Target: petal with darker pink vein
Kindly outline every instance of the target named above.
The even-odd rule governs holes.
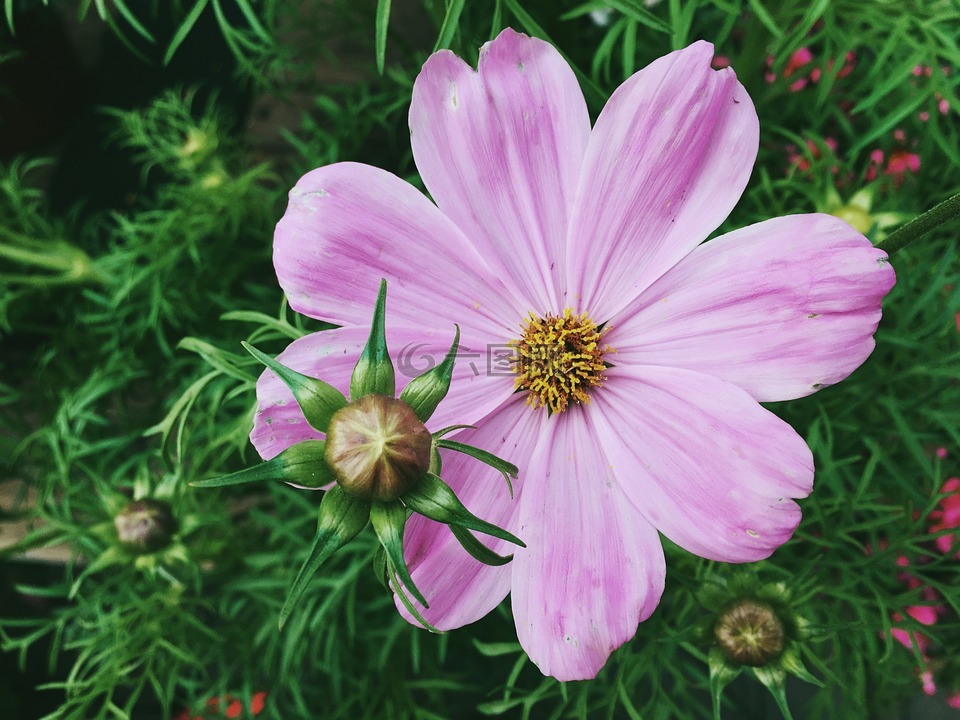
[[[368,325],[381,278],[388,280],[388,318],[445,332],[456,323],[476,331],[490,342],[512,336],[517,320],[525,310],[490,271],[487,264],[461,231],[415,188],[389,172],[357,163],[340,163],[316,169],[303,177],[290,192],[288,208],[275,229],[274,263],[279,281],[295,311],[340,325]]]
[[[701,41],[659,59],[632,76],[615,91],[601,113],[590,137],[571,221],[568,244],[569,291],[577,300],[567,303],[601,321],[607,320],[706,238],[729,214],[745,189],[758,151],[759,125],[753,103],[731,69],[712,70],[713,45]]]
[[[543,673],[564,681],[594,678],[614,650],[635,635],[639,623],[648,617],[657,606],[664,587],[665,563],[658,533],[628,501],[616,480],[599,438],[600,429],[591,422],[597,408],[582,405],[546,418],[548,434],[527,466],[518,531],[529,547],[516,553],[513,570],[512,604],[519,640],[531,659]]]
[[[443,630],[453,629],[476,621],[494,609],[510,590],[511,564],[495,567],[482,564],[466,553],[447,527],[414,513],[407,522],[404,543],[405,556],[414,581],[431,606],[426,610],[414,602],[427,621]],[[520,467],[520,477],[513,481],[515,494],[512,499],[501,473],[472,458],[450,451],[443,451],[443,478],[469,510],[480,518],[516,533],[518,507],[526,481],[526,468],[536,445],[540,441],[545,414],[532,412],[518,396],[478,423],[477,430],[465,430],[449,437],[493,453]],[[517,551],[515,545],[476,533],[477,537],[497,553],[504,555]],[[398,599],[397,608],[409,621],[416,623]]]
[[[717,378],[684,369],[622,365],[609,369],[604,386],[592,395],[591,415],[614,475],[628,498],[646,519],[672,541],[700,557],[729,562],[746,562],[764,559],[791,537],[801,518],[800,509],[792,498],[806,497],[812,489],[814,467],[809,447],[789,425],[764,408],[739,387]]]
[[[894,284],[895,275],[886,255],[843,221],[823,213],[774,218],[727,234],[698,247],[612,320],[606,340],[617,350],[616,363],[683,367],[722,378],[747,390],[758,401],[776,401],[801,397],[844,379],[868,357],[874,346],[873,336],[881,316],[881,301]]]
[[[563,265],[567,222],[591,125],[586,105],[574,73],[554,47],[543,41],[507,29],[481,49],[478,72],[447,50],[430,56],[415,83],[410,112],[411,142],[415,161],[426,186],[441,209],[465,232],[484,256],[516,287],[526,304],[520,313],[561,309],[559,291],[564,278]]]
[[[276,358],[278,362],[304,374],[324,380],[348,396],[350,376],[369,335],[369,326],[333,329],[308,335],[293,342]],[[427,424],[432,431],[454,424],[469,424],[485,416],[511,396],[513,389],[512,378],[489,373],[476,361],[464,356],[464,350],[458,356],[450,391]],[[286,448],[303,440],[321,438],[321,434],[308,425],[298,405],[284,383],[271,370],[264,370],[257,383],[258,407],[250,440],[264,459],[270,459]],[[444,358],[453,336],[453,327],[442,333],[390,323],[388,308],[387,342],[396,370],[398,394],[412,378]],[[463,337],[461,347],[481,346],[482,342]]]

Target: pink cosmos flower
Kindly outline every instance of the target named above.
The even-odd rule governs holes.
[[[471,511],[521,536],[528,548],[515,550],[491,540],[493,551],[515,553],[512,563],[492,568],[469,557],[446,527],[415,515],[406,526],[405,555],[415,582],[430,603],[422,616],[443,630],[477,621],[509,595],[521,645],[544,673],[566,680],[592,677],[655,609],[664,586],[665,566],[659,532],[692,553],[719,561],[748,562],[767,557],[791,536],[801,517],[795,501],[812,491],[813,457],[799,434],[758,402],[799,398],[845,378],[871,354],[883,298],[895,281],[885,254],[847,224],[829,215],[807,214],[773,219],[703,242],[731,212],[747,184],[758,149],[759,125],[753,103],[731,69],[712,70],[713,46],[702,41],[658,59],[626,81],[612,96],[593,127],[574,73],[551,45],[507,29],[481,50],[478,72],[447,50],[431,55],[415,83],[409,117],[414,159],[435,204],[402,179],[374,167],[346,162],[311,171],[297,183],[276,233],[274,259],[278,277],[294,310],[343,326],[296,340],[277,359],[302,372],[346,384],[368,333],[370,307],[381,277],[388,279],[387,345],[402,349],[397,365],[418,364],[427,350],[441,358],[459,322],[463,339],[450,394],[429,423],[433,430],[452,423],[473,423],[461,436],[521,468],[513,499],[495,473],[452,454],[444,458],[444,476]],[[251,438],[264,459],[314,436],[284,385],[267,371],[258,382],[259,408]]]

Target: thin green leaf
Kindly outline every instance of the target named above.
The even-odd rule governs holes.
[[[114,0],[114,6],[120,14],[134,30],[149,42],[154,43],[155,39],[150,32],[146,29],[126,6],[122,0]]]
[[[261,23],[247,0],[235,0],[236,4],[240,9],[251,29],[266,45],[273,45],[273,39]]]
[[[171,40],[163,59],[163,64],[167,66],[177,50],[192,30],[210,0],[197,0],[179,27]]]
[[[776,38],[780,38],[783,34],[782,30],[768,11],[759,0],[748,0],[748,4],[758,19],[770,32]]]
[[[437,42],[434,47],[434,52],[445,48],[449,48],[456,30],[458,29],[460,16],[464,8],[466,0],[453,0],[449,4],[442,24]]]
[[[404,559],[402,546],[403,540],[404,528],[407,518],[407,511],[400,503],[395,501],[387,503],[375,502],[371,505],[370,519],[381,545],[386,553],[386,557],[390,567],[399,577],[403,585],[421,605],[428,609],[429,604],[414,583]]]
[[[321,432],[326,432],[332,415],[347,404],[346,399],[332,386],[320,380],[299,373],[282,365],[247,343],[242,341],[243,347],[281,379],[292,392],[306,419],[311,426]]]
[[[384,73],[387,36],[391,7],[391,0],[378,0],[375,25],[375,40],[376,62],[378,71],[381,75]]]
[[[365,395],[373,393],[394,397],[395,393],[395,375],[394,368],[387,349],[385,333],[385,316],[386,280],[381,280],[368,340],[353,372],[350,383],[351,399],[356,400]]]

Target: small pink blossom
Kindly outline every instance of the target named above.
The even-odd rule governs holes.
[[[937,447],[935,453],[937,458],[941,459],[945,459],[948,455],[948,451],[946,447],[941,446]]]
[[[941,494],[945,495],[938,504],[937,508],[930,512],[929,519],[934,522],[929,528],[930,533],[937,533],[947,530],[960,528],[960,478],[953,477],[947,480],[941,489]],[[950,533],[936,538],[935,542],[939,550],[945,554],[951,552],[954,547],[954,534]],[[960,558],[960,550],[958,550],[958,558]]]
[[[947,701],[948,706],[956,709],[960,709],[960,691],[959,691],[948,696]]]
[[[433,625],[448,630],[479,620],[509,595],[520,643],[542,672],[566,681],[594,677],[613,650],[631,638],[657,605],[664,587],[665,563],[659,532],[693,554],[720,561],[747,562],[767,557],[791,536],[801,517],[795,500],[812,491],[812,455],[800,435],[758,403],[802,397],[843,379],[870,355],[883,299],[895,280],[885,254],[847,224],[825,214],[792,215],[762,222],[704,242],[730,213],[747,185],[758,150],[760,125],[752,101],[731,69],[712,70],[713,47],[701,41],[652,62],[616,90],[593,125],[574,73],[551,44],[507,30],[482,48],[477,71],[446,49],[429,57],[415,83],[409,115],[413,156],[432,201],[395,175],[364,164],[340,163],[312,171],[298,181],[275,234],[274,261],[280,283],[294,310],[341,326],[295,340],[277,360],[305,374],[333,378],[343,391],[368,333],[369,306],[382,277],[391,285],[386,337],[390,348],[429,342],[441,357],[458,322],[462,344],[480,357],[523,336],[526,318],[584,314],[604,327],[610,366],[584,402],[550,414],[516,391],[519,375],[458,361],[449,395],[429,424],[471,423],[460,436],[515,463],[521,469],[513,497],[482,464],[444,457],[444,477],[471,511],[523,538],[528,547],[507,550],[498,540],[489,542],[495,552],[515,552],[511,563],[493,568],[471,558],[447,529],[416,514],[407,523],[403,549],[414,580],[430,604],[417,610]],[[259,409],[250,439],[265,459],[318,434],[309,426],[283,383],[266,371],[257,383]]]

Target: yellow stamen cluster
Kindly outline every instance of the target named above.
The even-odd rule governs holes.
[[[594,321],[585,313],[577,315],[568,307],[561,316],[550,314],[540,318],[531,313],[523,324],[521,338],[510,343],[516,349],[511,361],[516,374],[515,388],[528,391],[527,404],[535,408],[545,406],[553,413],[565,411],[571,401],[589,403],[588,388],[600,387],[606,365],[602,359],[603,354],[611,350],[609,346],[601,345],[602,339],[608,328],[599,329]]]

